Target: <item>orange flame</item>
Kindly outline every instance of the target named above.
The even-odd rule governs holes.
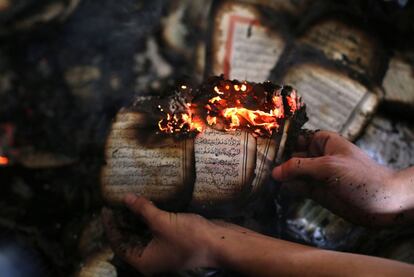
[[[223,99],[222,98],[218,96],[214,97],[210,99],[209,100],[210,103],[214,103],[219,101]]]
[[[180,132],[184,130],[188,132],[203,132],[203,124],[201,120],[194,116],[191,110],[192,106],[191,104],[187,104],[188,108],[189,106],[187,113],[183,113],[171,115],[167,112],[167,117],[162,119],[158,123],[159,129],[163,132],[173,134],[171,133]]]
[[[219,94],[223,95],[225,93],[221,91],[220,91],[218,87],[216,86],[215,85],[214,90],[217,94]]]
[[[0,156],[0,166],[3,166],[8,164],[9,163],[9,159],[8,158],[4,156]]]
[[[297,106],[297,97],[295,92],[291,92],[293,93],[291,95],[286,97],[288,104],[290,108],[290,110],[293,114],[297,109],[298,108]]]
[[[258,89],[254,89],[257,84],[245,82],[231,81],[222,79],[211,88],[212,97],[202,106],[206,112],[206,117],[202,120],[194,115],[195,105],[187,104],[188,108],[187,112],[178,114],[167,114],[167,117],[159,121],[158,125],[160,130],[167,133],[186,132],[201,132],[204,128],[205,124],[212,125],[220,124],[227,131],[233,131],[237,129],[247,129],[255,135],[261,135],[271,136],[274,130],[278,130],[284,118],[292,115],[303,106],[300,98],[294,89],[281,87],[270,84],[264,84]],[[283,93],[283,89],[289,89],[287,95]]]
[[[233,83],[230,81],[224,81],[217,85],[212,89],[221,96],[214,96],[208,100],[208,103],[205,107],[207,111],[207,116],[206,120],[209,125],[217,124],[217,119],[220,118],[224,119],[224,127],[226,131],[233,131],[239,128],[248,128],[255,135],[271,135],[273,130],[277,130],[281,123],[281,119],[285,118],[285,111],[289,111],[293,114],[298,108],[296,92],[293,90],[291,94],[285,98],[289,107],[284,107],[283,97],[279,90],[270,91],[264,92],[268,94],[275,94],[271,98],[270,102],[265,102],[265,104],[257,104],[257,109],[250,109],[245,106],[248,101],[255,103],[254,101],[264,101],[266,96],[257,96],[252,89],[252,85],[246,82],[238,83]]]
[[[208,124],[211,125],[217,124],[217,117],[212,116],[208,115],[207,115],[206,119]]]
[[[240,88],[241,90],[241,91],[245,92],[247,90],[247,86],[244,84],[242,84]]]
[[[272,111],[269,113],[258,110],[253,111],[245,108],[226,108],[223,112],[223,116],[230,121],[229,128],[227,128],[228,131],[235,130],[242,125],[241,120],[247,120],[248,124],[256,127],[263,127],[263,129],[267,131],[270,136],[273,129],[278,129],[279,125],[277,121],[277,117],[275,115]],[[255,128],[254,132],[258,135],[262,135],[261,129]]]

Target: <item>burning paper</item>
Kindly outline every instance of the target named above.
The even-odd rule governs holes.
[[[293,144],[301,127],[307,120],[305,107],[295,89],[288,86],[278,86],[269,82],[255,83],[246,81],[226,80],[221,76],[210,78],[195,88],[187,84],[182,84],[168,96],[161,98],[152,98],[121,110],[114,121],[105,146],[106,164],[101,173],[101,182],[103,197],[110,203],[119,204],[127,192],[137,193],[146,197],[169,210],[178,210],[187,207],[203,214],[220,215],[231,211],[235,213],[242,211],[245,204],[262,192],[276,162],[280,162],[286,155],[285,144]]]
[[[272,82],[256,83],[251,83],[246,81],[226,80],[222,76],[210,78],[195,91],[194,95],[189,94],[192,90],[186,85],[182,85],[167,102],[167,106],[163,107],[161,105],[157,106],[162,113],[166,110],[165,117],[160,120],[158,125],[161,132],[169,134],[183,134],[198,133],[203,131],[207,125],[220,130],[229,131],[244,130],[250,133],[254,136],[270,137],[275,130],[277,132],[284,121],[292,116],[304,106],[295,89],[289,86],[281,86],[270,83]]]
[[[193,97],[192,93],[192,89],[186,85],[181,85],[174,93],[174,94],[167,99],[167,104],[164,108],[162,105],[158,105],[157,107],[164,116],[158,123],[159,130],[164,133],[170,134],[174,134],[178,133],[183,134],[192,134],[202,132],[203,128],[203,122],[199,119],[195,113],[196,109],[195,105],[191,103]]]

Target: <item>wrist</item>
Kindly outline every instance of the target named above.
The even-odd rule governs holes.
[[[412,167],[404,170],[396,171],[390,183],[398,195],[396,198],[397,203],[395,208],[396,214],[396,223],[406,223],[414,221],[414,214],[413,210],[414,202],[414,168]]]
[[[225,223],[224,225],[220,224],[216,224],[216,226],[211,233],[208,244],[210,251],[209,251],[212,264],[217,268],[234,268],[236,264],[240,264],[240,261],[245,259],[248,255],[250,247],[247,246],[252,244],[252,240],[257,240],[261,235],[239,226]]]
[[[385,226],[392,226],[398,224],[404,224],[408,222],[408,218],[413,216],[407,216],[414,200],[414,188],[408,186],[410,182],[406,182],[412,177],[408,177],[405,170],[398,171],[386,168],[383,172],[385,173],[380,176],[379,182],[383,184],[381,198],[380,196],[381,203],[374,212],[373,216],[378,216],[378,225]]]
[[[206,239],[205,243],[207,250],[207,262],[209,265],[209,267],[217,268],[221,268],[224,267],[223,256],[224,245],[225,246],[222,241],[226,239],[226,230],[220,226],[214,224],[214,226],[209,234]]]

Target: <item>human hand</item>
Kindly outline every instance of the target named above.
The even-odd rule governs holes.
[[[272,175],[275,179],[284,182],[284,186],[293,192],[302,194],[318,202],[335,213],[355,223],[371,226],[378,225],[387,225],[398,222],[401,209],[400,203],[404,197],[401,186],[392,181],[395,175],[394,171],[376,163],[371,159],[359,148],[336,133],[324,131],[319,131],[307,138],[300,136],[298,144],[299,152],[292,158],[273,170]]]
[[[136,215],[146,223],[153,236],[152,240],[145,246],[140,243],[136,244],[127,241],[126,234],[122,234],[114,222],[113,214],[107,208],[103,212],[103,221],[108,238],[113,249],[116,254],[145,275],[151,275],[156,273],[171,272],[202,267],[217,267],[218,265],[216,260],[217,256],[213,250],[226,234],[230,232],[234,232],[253,233],[251,231],[235,225],[221,221],[210,221],[196,214],[172,213],[163,211],[154,206],[151,202],[144,198],[130,194],[125,199],[126,206]]]

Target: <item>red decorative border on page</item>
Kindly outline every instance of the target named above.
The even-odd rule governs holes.
[[[245,17],[237,15],[230,15],[229,21],[229,25],[227,35],[227,39],[226,43],[224,59],[223,64],[223,70],[224,76],[225,78],[229,78],[231,69],[231,59],[232,51],[234,36],[234,32],[236,24],[245,24],[259,26],[260,24],[258,20],[257,19]]]

